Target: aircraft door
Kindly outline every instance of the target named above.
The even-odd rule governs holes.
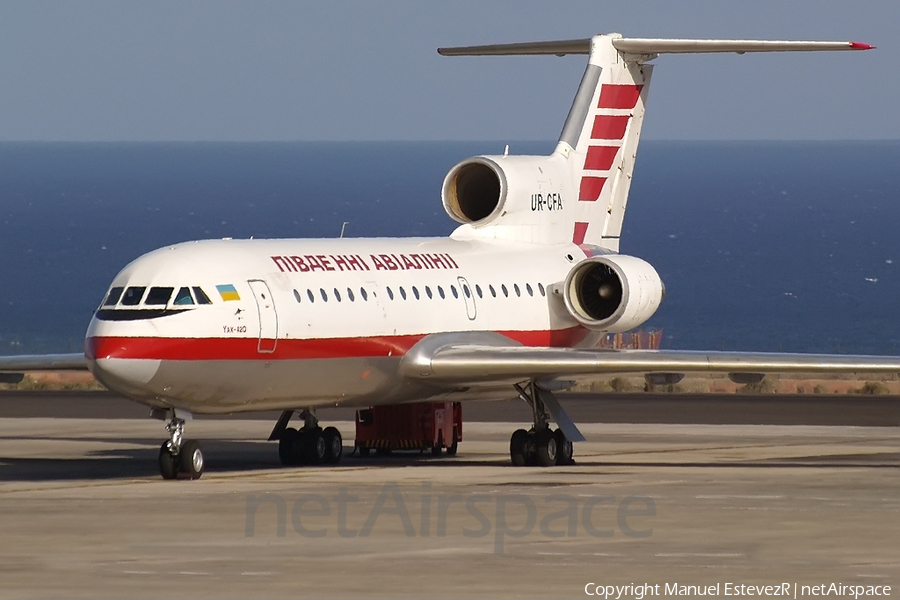
[[[278,320],[273,298],[266,282],[261,280],[249,280],[248,283],[252,291],[257,305],[259,321],[259,330],[258,353],[273,353],[276,347],[278,334]]]
[[[466,307],[466,310],[469,320],[475,320],[477,313],[477,309],[475,301],[475,292],[464,277],[458,277],[458,280]]]

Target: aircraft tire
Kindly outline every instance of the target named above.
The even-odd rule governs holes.
[[[303,436],[305,439],[305,454],[306,462],[310,464],[321,464],[325,462],[328,452],[326,441],[321,430],[306,432]]]
[[[159,467],[162,478],[168,480],[173,480],[178,477],[179,467],[179,463],[178,456],[172,454],[168,448],[168,442],[164,442],[160,448],[159,457]]]
[[[199,479],[203,473],[205,461],[201,447],[198,441],[194,440],[188,440],[183,444],[178,456],[179,467],[179,471],[191,479]]]
[[[324,440],[326,449],[325,462],[329,464],[338,464],[341,460],[343,452],[343,444],[340,432],[334,427],[326,427],[322,433]]]
[[[296,429],[289,427],[283,431],[279,440],[278,451],[280,460],[283,465],[288,466],[296,464],[294,457],[294,446],[298,437],[298,433]]]
[[[536,461],[539,466],[547,467],[552,466],[557,464],[558,453],[558,449],[557,439],[554,433],[548,429],[537,432],[536,447]]]
[[[574,463],[573,454],[574,456],[574,450],[573,443],[565,436],[561,430],[556,430],[555,434],[557,445],[557,465],[569,465]]]
[[[514,466],[522,466],[526,465],[526,449],[529,436],[528,432],[523,429],[518,429],[512,435],[510,441],[510,453],[511,461]]]

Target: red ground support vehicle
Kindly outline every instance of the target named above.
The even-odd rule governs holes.
[[[368,456],[373,449],[382,454],[387,454],[394,450],[429,449],[434,456],[440,455],[444,447],[450,456],[456,455],[458,442],[462,440],[462,412],[460,403],[419,403],[378,406],[356,411],[356,434],[355,445],[363,457]]]

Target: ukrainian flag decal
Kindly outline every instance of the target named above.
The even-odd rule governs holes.
[[[223,301],[239,301],[240,297],[235,287],[231,284],[225,284],[223,285],[217,285],[216,288],[220,295]]]

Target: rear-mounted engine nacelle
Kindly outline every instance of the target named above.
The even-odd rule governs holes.
[[[562,182],[566,180],[564,159],[556,157],[526,156],[478,156],[466,160],[454,166],[445,177],[442,188],[442,201],[447,214],[458,222],[478,227],[503,223],[509,225],[521,224],[517,219],[524,217],[527,224],[532,226],[536,209],[546,214],[545,221],[560,214],[564,205]],[[535,208],[535,199],[540,199],[540,204]]]
[[[638,258],[624,255],[611,255],[589,258],[579,263],[569,272],[564,285],[564,296],[566,307],[573,317],[583,325],[593,330],[611,332],[624,332],[639,326],[653,315],[658,308],[664,296],[665,288],[656,270],[648,263]]]
[[[504,203],[507,195],[507,181],[502,168],[493,161],[482,157],[476,157],[458,164],[446,175],[442,188],[442,201],[445,209],[449,216],[460,223],[478,223],[484,221],[491,221],[498,214]]]

